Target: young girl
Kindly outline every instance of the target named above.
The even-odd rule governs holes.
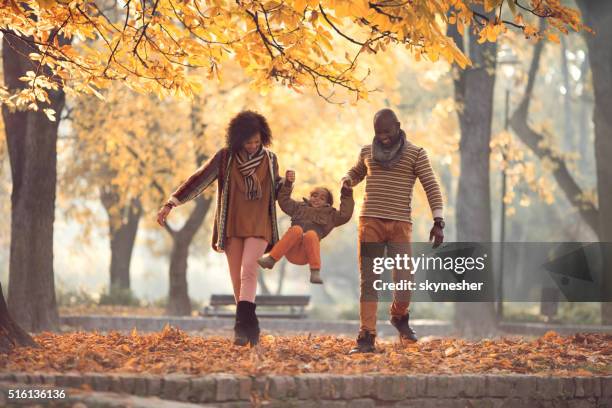
[[[354,205],[351,187],[343,187],[341,191],[340,211],[333,208],[333,197],[330,191],[324,187],[316,187],[311,191],[309,199],[304,198],[301,203],[290,198],[296,172],[289,170],[286,174],[285,181],[281,187],[277,199],[282,210],[291,217],[291,226],[279,241],[274,246],[268,255],[258,259],[258,264],[264,268],[270,269],[285,255],[288,261],[294,264],[301,265],[309,264],[311,273],[310,278],[310,283],[323,284],[320,275],[320,240],[329,234],[332,229],[348,222],[352,216]]]

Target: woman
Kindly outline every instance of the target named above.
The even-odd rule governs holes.
[[[278,230],[275,201],[282,182],[279,172],[276,155],[267,149],[272,139],[270,128],[265,118],[254,111],[243,111],[233,118],[228,127],[225,147],[220,150],[181,184],[158,213],[158,223],[163,226],[168,215],[173,208],[197,197],[217,179],[217,201],[212,241],[212,248],[218,252],[225,252],[230,272],[236,302],[235,345],[258,344],[260,331],[259,324],[255,311],[256,307],[255,300],[257,284],[257,259],[270,250],[278,240]]]

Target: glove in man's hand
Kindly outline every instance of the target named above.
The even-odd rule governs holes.
[[[443,243],[444,237],[443,228],[444,226],[442,218],[436,218],[430,232],[429,241],[431,243],[433,239],[433,248],[439,247]]]
[[[343,177],[341,181],[341,189],[346,188],[351,188],[352,190],[352,180],[348,177]]]

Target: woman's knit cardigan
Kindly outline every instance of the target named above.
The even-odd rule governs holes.
[[[230,172],[233,156],[228,148],[223,148],[199,168],[185,181],[172,194],[168,201],[175,206],[183,204],[197,197],[217,179],[217,191],[216,208],[212,238],[212,246],[215,251],[224,252],[226,234],[225,230],[229,200],[229,189],[225,188],[229,182]],[[268,158],[271,183],[269,213],[272,223],[272,240],[265,251],[268,252],[279,239],[276,211],[276,198],[283,181],[279,174],[278,160],[274,153],[264,148]]]

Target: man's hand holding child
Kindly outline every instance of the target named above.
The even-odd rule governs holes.
[[[352,181],[350,177],[346,177],[346,176],[341,179],[341,188],[348,188],[352,189]]]

